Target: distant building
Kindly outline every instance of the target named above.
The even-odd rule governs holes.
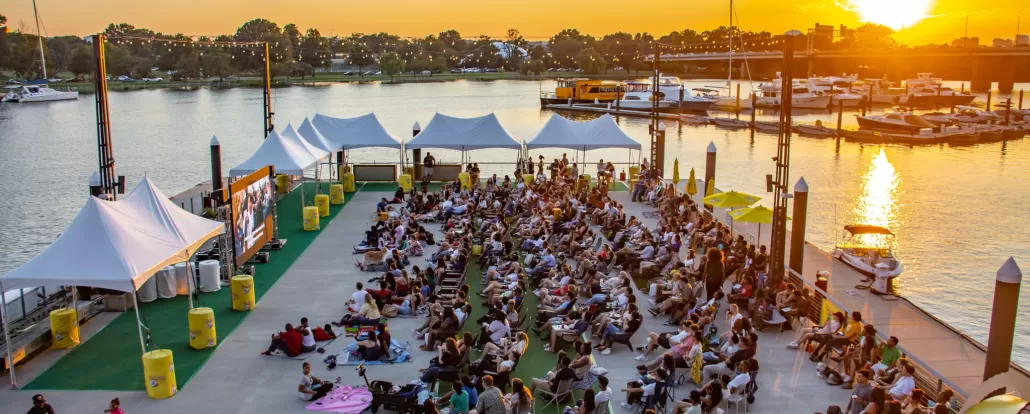
[[[992,44],[993,47],[1012,47],[1013,45],[1013,40],[1009,39],[994,38]]]
[[[1030,35],[1021,34],[1017,34],[1015,38],[1015,46],[1026,46],[1030,45]]]
[[[814,28],[810,29],[809,33],[812,38],[812,46],[816,49],[827,49],[831,46],[835,40],[848,38],[850,34],[848,28],[844,25],[840,25],[839,30],[831,25],[823,25],[816,23]]]
[[[962,37],[956,39],[952,41],[951,45],[954,47],[979,47],[979,37]]]

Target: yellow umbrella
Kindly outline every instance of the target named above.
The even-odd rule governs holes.
[[[695,173],[693,167],[690,171],[688,180],[686,188],[686,192],[692,196],[698,192],[696,182]]]
[[[1008,394],[988,398],[972,406],[967,412],[967,414],[1015,414],[1021,412],[1027,405],[1027,401]]]
[[[714,194],[709,193],[713,191],[714,183],[710,181],[708,190],[709,194],[703,200],[704,204],[721,208],[744,207],[749,206],[760,200],[761,197],[735,191],[731,191]]]
[[[680,180],[679,169],[679,165],[678,158],[674,159],[672,182],[673,182],[675,186]]]
[[[760,205],[758,206],[739,209],[728,212],[728,215],[735,221],[758,223],[758,231],[757,244],[761,245],[761,241],[760,237],[762,224],[771,224],[773,221],[773,210]],[[791,217],[787,217],[788,221]]]

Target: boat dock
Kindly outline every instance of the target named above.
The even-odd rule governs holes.
[[[634,110],[616,109],[614,105],[610,107],[606,104],[547,104],[543,108],[558,111],[563,111],[582,112],[595,113],[641,117],[651,117],[651,111],[642,111]],[[679,119],[679,114],[669,113],[658,113],[659,118],[677,120]]]

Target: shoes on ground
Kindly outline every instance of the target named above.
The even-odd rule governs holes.
[[[647,356],[643,354],[636,356],[634,359],[638,361],[645,361],[647,360]]]

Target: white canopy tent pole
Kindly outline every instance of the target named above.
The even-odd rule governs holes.
[[[137,330],[138,330],[141,349],[142,354],[146,354],[146,349],[144,337],[142,329],[142,325],[139,312],[139,303],[137,299],[136,291],[133,289],[132,297],[134,304],[135,315],[137,320]]]
[[[5,290],[0,282],[0,319],[2,319],[3,327],[3,332],[6,350],[6,357],[8,364],[9,373],[12,389],[18,389],[16,376],[11,349],[11,341],[9,335],[7,312],[7,307],[5,295]]]

